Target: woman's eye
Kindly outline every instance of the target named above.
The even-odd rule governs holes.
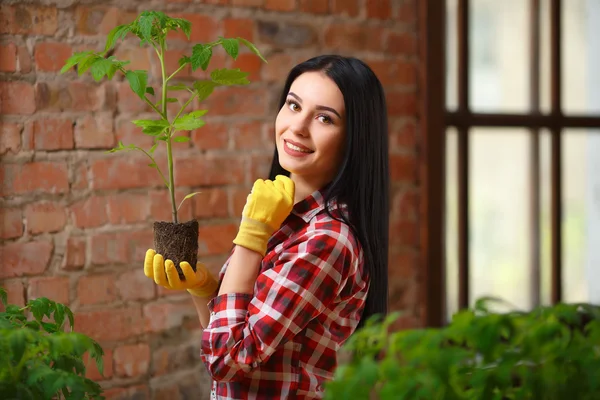
[[[292,101],[288,101],[288,107],[293,111],[298,111],[299,107],[300,108],[298,104]]]
[[[333,123],[332,119],[329,117],[325,115],[321,115],[319,116],[318,117],[319,121],[326,124],[330,124]]]

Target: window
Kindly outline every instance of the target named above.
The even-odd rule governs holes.
[[[428,310],[428,325],[437,324],[434,318],[442,318],[445,323],[456,310],[469,306],[480,296],[498,296],[520,310],[563,301],[585,301],[600,303],[600,72],[600,0],[446,0],[446,20],[439,37],[444,37],[445,72],[444,165],[445,175],[442,179],[444,211],[442,272],[429,264],[427,275],[441,274],[440,310]],[[428,253],[436,251],[435,246],[429,246]],[[427,113],[428,120],[436,116]]]

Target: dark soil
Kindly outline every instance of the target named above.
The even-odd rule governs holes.
[[[165,260],[169,259],[173,261],[179,273],[179,277],[183,280],[184,276],[179,265],[181,261],[187,261],[195,272],[196,268],[198,247],[198,235],[199,225],[197,220],[192,220],[184,223],[178,223],[158,221],[154,223],[154,248],[157,253],[162,255]]]

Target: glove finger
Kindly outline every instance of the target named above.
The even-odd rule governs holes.
[[[203,263],[199,262],[197,262],[196,269],[195,278],[196,276],[197,285],[200,286],[204,285],[206,283],[209,273],[207,268]]]
[[[180,266],[185,277],[185,287],[188,288],[195,286],[197,284],[197,280],[196,275],[192,269],[191,265],[187,262],[182,262],[181,261]]]
[[[148,249],[145,256],[144,265],[144,273],[146,277],[153,279],[153,261],[154,257],[156,254],[155,250],[151,249]]]
[[[286,192],[290,198],[294,199],[295,189],[295,185],[294,181],[290,178],[285,176],[279,175],[280,179],[278,180],[282,181]]]
[[[168,286],[173,289],[177,289],[181,288],[182,284],[181,280],[180,280],[178,272],[172,260],[167,259],[165,262],[165,266],[166,276],[168,280]]]
[[[164,259],[162,255],[156,254],[153,259],[153,274],[155,283],[168,288],[168,284],[165,272],[165,268]]]

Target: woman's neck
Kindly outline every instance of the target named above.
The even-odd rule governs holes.
[[[311,180],[305,178],[297,175],[291,174],[291,178],[294,182],[295,186],[294,205],[300,202],[317,190],[318,190],[326,184],[326,182],[323,182]]]

